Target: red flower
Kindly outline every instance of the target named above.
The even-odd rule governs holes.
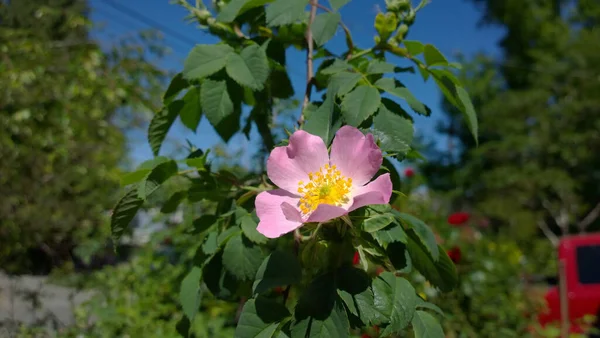
[[[404,175],[409,178],[413,176],[414,176],[415,173],[413,169],[411,168],[406,168],[404,172]]]
[[[383,267],[379,266],[380,267],[377,267],[376,271],[376,275],[378,275],[378,277],[381,273],[385,272],[385,269]]]
[[[373,338],[371,336],[365,333],[361,335],[361,338]]]
[[[462,255],[461,251],[459,247],[454,247],[447,251],[448,256],[455,264],[457,264],[460,262]]]
[[[282,294],[284,291],[285,290],[281,287],[275,287],[274,289],[275,293],[280,294]]]
[[[449,216],[447,220],[448,223],[454,226],[458,226],[462,225],[468,221],[471,215],[465,212],[458,212],[450,215]]]
[[[359,264],[360,260],[360,257],[358,252],[357,250],[354,254],[353,261],[353,265],[355,265]]]

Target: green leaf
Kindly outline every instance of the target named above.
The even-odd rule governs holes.
[[[217,252],[204,266],[202,270],[203,280],[211,293],[217,298],[232,301],[239,286],[236,278],[224,268],[223,261],[223,252]]]
[[[418,270],[429,282],[444,292],[448,292],[452,290],[458,282],[456,268],[444,250],[438,246],[439,258],[437,262],[435,262],[427,250],[420,241],[416,234],[411,230],[408,231],[409,236],[406,244],[414,268]]]
[[[225,81],[206,80],[202,83],[201,90],[201,98],[206,116],[210,123],[214,126],[218,126],[223,120],[234,112],[234,106],[227,89],[227,85]]]
[[[418,237],[420,241],[427,249],[434,261],[438,261],[439,253],[438,247],[435,236],[433,232],[430,227],[426,225],[423,221],[409,214],[404,213],[396,211],[393,212],[399,220],[408,227],[413,230]]]
[[[342,114],[348,124],[357,127],[377,110],[381,101],[381,96],[376,88],[368,86],[359,86],[343,98],[342,105]]]
[[[291,329],[291,338],[334,338],[349,337],[349,324],[345,309],[342,301],[337,294],[334,282],[334,276],[328,273],[315,278],[300,297],[296,306],[293,323]]]
[[[256,299],[251,299],[247,301],[242,310],[239,321],[236,328],[234,337],[245,338],[272,338],[279,325],[279,322],[291,315],[286,307],[277,301],[263,297],[259,297]]]
[[[428,67],[430,67],[436,65],[447,65],[448,63],[447,59],[444,56],[436,47],[430,44],[426,44],[424,47],[424,55],[425,61]]]
[[[411,149],[414,133],[414,127],[412,121],[402,116],[396,115],[386,108],[385,105],[381,104],[377,113],[373,120],[373,127],[378,133],[375,134],[379,136],[381,144],[380,148],[384,151],[397,153],[403,156]]]
[[[417,41],[414,41],[404,40],[403,43],[407,50],[411,56],[416,56],[424,52],[424,46],[421,42]]]
[[[264,258],[264,256],[260,248],[256,246],[241,236],[241,234],[237,234],[227,241],[223,253],[223,262],[224,266],[229,272],[240,280],[253,280]]]
[[[323,103],[313,112],[307,118],[303,126],[303,130],[311,134],[321,137],[326,145],[332,137],[332,122],[334,110],[334,105],[332,96],[328,95]]]
[[[258,270],[253,285],[253,294],[263,293],[268,290],[275,287],[296,284],[301,281],[302,273],[300,264],[295,255],[285,251],[275,251],[263,261]]]
[[[310,0],[277,0],[266,7],[266,25],[272,27],[290,24],[300,19],[305,15],[304,11]]]
[[[395,72],[396,66],[387,62],[379,60],[371,60],[367,68],[367,73],[370,74],[381,74]]]
[[[276,98],[280,98],[285,99],[292,97],[294,94],[294,89],[288,74],[284,69],[273,68],[269,76],[271,95]]]
[[[192,224],[194,229],[192,233],[197,234],[203,233],[210,229],[217,221],[217,217],[214,215],[206,214],[208,215],[203,215],[195,219]]]
[[[207,157],[210,152],[209,148],[205,153],[198,149],[196,154],[193,153],[188,156],[185,161],[186,165],[195,168],[202,170],[205,169],[206,165]]]
[[[377,232],[373,233],[373,236],[380,245],[384,246],[390,243],[397,242],[401,242],[405,243],[407,240],[407,236],[405,231],[400,225],[394,222],[387,226]]]
[[[202,44],[204,45],[196,45],[189,54],[184,62],[183,78],[190,80],[197,80],[213,74],[225,67],[229,55],[234,53],[233,48],[226,44],[212,45]]]
[[[179,115],[182,122],[187,128],[194,132],[196,131],[202,115],[202,109],[200,101],[200,88],[196,87],[190,89],[182,99],[183,105],[179,111]]]
[[[146,169],[142,170],[139,170],[132,172],[124,174],[121,178],[120,182],[121,186],[126,186],[140,181],[146,177],[151,170],[152,169]]]
[[[150,195],[160,187],[165,181],[171,177],[176,174],[178,169],[177,164],[174,160],[171,160],[160,164],[153,169],[143,181],[141,181],[138,190],[139,197],[145,200]]]
[[[409,105],[415,112],[422,115],[429,116],[430,114],[430,109],[418,100],[414,96],[406,87],[397,87],[394,81],[392,81],[388,78],[382,78],[375,83],[375,86],[389,93],[406,101]]]
[[[205,254],[210,255],[211,255],[217,252],[218,248],[218,241],[217,243],[218,233],[216,232],[210,232],[206,237],[204,242],[202,245],[202,249]]]
[[[350,313],[357,317],[366,325],[378,325],[388,320],[375,308],[373,291],[371,287],[371,280],[365,271],[352,267],[345,266],[338,270],[339,281],[338,286],[338,293],[348,309]]]
[[[267,57],[264,49],[262,49],[259,45],[253,44],[243,49],[240,54],[232,53],[227,57],[226,70],[228,75],[239,84],[250,88],[254,90],[262,90],[269,75],[269,66]]]
[[[143,204],[143,200],[138,197],[137,189],[132,189],[125,194],[117,203],[112,212],[111,219],[111,232],[114,246],[116,247],[118,241],[135,216],[137,212]]]
[[[416,338],[444,338],[445,335],[441,326],[437,319],[430,314],[424,311],[417,310],[414,315],[412,321],[413,330]]]
[[[402,273],[407,273],[411,272],[412,268],[412,261],[408,252],[405,244],[401,242],[394,242],[387,245],[386,252],[392,264],[396,270]]]
[[[348,71],[353,69],[352,65],[344,61],[339,59],[335,59],[333,63],[328,67],[324,68],[320,71],[323,74],[327,75],[331,75],[344,71]]]
[[[169,197],[169,198],[163,205],[161,208],[161,213],[165,214],[174,212],[180,204],[187,196],[187,191],[179,191],[174,193]]]
[[[170,103],[176,98],[180,91],[186,88],[190,85],[188,81],[183,78],[183,73],[178,73],[172,80],[163,96],[163,101],[164,105],[168,105]]]
[[[176,118],[179,110],[175,103],[183,105],[182,101],[177,101],[171,103],[168,107],[163,109],[155,114],[151,120],[148,129],[148,139],[149,143],[154,155],[157,156],[164,140],[169,130]]]
[[[232,0],[223,7],[220,11],[216,18],[219,22],[229,23],[235,20],[241,10],[245,5],[252,0]]]
[[[341,19],[341,14],[337,13],[324,12],[316,16],[312,25],[311,24],[311,29],[315,43],[319,46],[321,46],[328,42],[335,34],[337,30],[337,27]]]
[[[236,223],[242,230],[245,236],[251,241],[257,244],[266,244],[269,239],[257,231],[258,222],[253,216],[244,209],[239,206],[236,210]]]
[[[350,1],[351,0],[329,0],[331,8],[336,11],[338,10]]]
[[[362,78],[362,75],[354,72],[342,71],[331,76],[328,86],[332,95],[342,97],[352,90],[356,85]]]
[[[438,313],[439,315],[444,316],[444,314],[442,310],[436,305],[432,303],[427,302],[424,300],[420,298],[418,298],[417,307],[417,309],[420,308],[432,310]]]
[[[179,295],[181,305],[184,313],[191,323],[192,323],[199,308],[201,297],[200,281],[202,277],[202,269],[198,267],[194,266],[190,272],[185,276],[181,283]]]
[[[396,220],[393,215],[388,213],[376,213],[363,221],[363,230],[367,232],[373,232],[378,231],[386,227]]]
[[[457,91],[458,97],[464,109],[462,110],[466,120],[467,125],[469,129],[475,140],[476,144],[478,144],[478,123],[476,113],[468,93],[466,91],[463,87],[457,87]]]
[[[386,271],[381,274],[373,281],[374,303],[377,310],[387,318],[389,318],[389,323],[380,335],[385,336],[398,332],[407,327],[411,320],[415,311],[415,307],[417,302],[417,297],[414,288],[406,279],[396,276],[392,273]]]

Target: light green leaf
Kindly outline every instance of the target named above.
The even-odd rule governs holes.
[[[223,252],[223,265],[229,272],[240,280],[253,280],[264,258],[264,256],[260,248],[256,246],[244,238],[239,233],[228,240]]]
[[[152,150],[154,155],[157,156],[164,140],[168,132],[176,118],[180,109],[179,105],[183,105],[182,101],[178,100],[169,104],[169,106],[156,113],[151,120],[148,129],[148,141]]]
[[[126,186],[140,181],[146,177],[151,170],[152,169],[145,169],[143,170],[139,170],[124,174],[121,178],[120,181],[121,186]]]
[[[342,105],[342,114],[348,124],[357,127],[366,119],[372,115],[377,109],[381,101],[380,94],[376,88],[368,86],[359,86],[343,98]]]
[[[196,131],[202,115],[202,109],[200,101],[200,88],[196,87],[190,89],[183,98],[183,105],[179,113],[180,118],[183,124],[189,129],[194,132]]]
[[[344,71],[352,70],[353,69],[352,65],[344,61],[339,59],[335,59],[333,63],[328,67],[325,68],[320,71],[323,74],[327,75],[331,75]]]
[[[299,283],[301,281],[302,273],[301,267],[296,256],[288,252],[282,251],[275,251],[263,261],[258,270],[253,285],[253,293],[255,294],[262,293],[274,287],[290,285]]]
[[[303,126],[303,130],[311,134],[321,137],[326,145],[332,137],[332,122],[334,109],[334,105],[332,95],[328,95],[325,100],[316,110],[311,112],[307,118]]]
[[[271,27],[285,25],[292,23],[303,18],[305,9],[308,4],[309,0],[277,0],[266,7],[266,24]]]
[[[186,165],[190,167],[196,168],[200,170],[204,170],[205,168],[206,163],[208,154],[210,153],[210,149],[209,149],[205,152],[203,152],[199,149],[193,153],[188,156],[185,161]]]
[[[190,85],[188,81],[183,78],[183,73],[178,73],[172,80],[163,96],[163,101],[164,105],[167,105],[173,101],[179,93],[182,90],[186,88]]]
[[[469,95],[464,88],[459,86],[457,90],[458,97],[464,109],[462,110],[468,127],[475,140],[476,144],[478,144],[478,123],[476,113],[470,98]]]
[[[196,266],[194,266],[190,272],[185,276],[181,283],[179,295],[181,305],[184,313],[191,323],[193,322],[199,307],[201,298],[200,282],[202,275],[202,269]]]
[[[138,194],[141,199],[146,200],[148,196],[158,189],[165,181],[177,173],[178,168],[177,163],[173,160],[171,160],[160,164],[153,169],[144,180],[140,182],[138,189]]]
[[[202,249],[205,254],[210,255],[211,255],[217,252],[218,248],[218,241],[217,243],[218,233],[216,232],[211,232],[205,237],[205,241],[202,245]]]
[[[407,237],[406,233],[402,227],[398,224],[396,222],[392,222],[392,223],[376,232],[373,233],[373,236],[380,245],[384,246],[390,243],[397,242],[401,242],[405,243],[407,241]]]
[[[424,311],[417,310],[414,315],[411,323],[413,327],[415,338],[444,338],[445,335],[441,326],[437,319],[430,314]]]
[[[234,80],[241,85],[246,86],[254,90],[262,90],[269,75],[269,66],[267,56],[264,49],[263,49],[258,45],[254,44],[243,49],[239,55],[234,53],[229,54],[226,65],[227,74]]]
[[[247,212],[244,208],[238,207],[235,213],[236,224],[241,228],[245,236],[251,241],[257,244],[266,244],[269,239],[257,231],[258,222],[253,216],[253,215]]]
[[[332,13],[326,12],[320,14],[316,16],[311,28],[314,40],[318,46],[322,46],[334,36],[337,30],[337,27],[341,19],[341,15],[338,13]]]
[[[447,60],[439,50],[434,46],[430,44],[426,44],[424,47],[424,55],[425,61],[428,67],[430,67],[436,65],[448,65],[448,61]]]
[[[378,112],[373,121],[373,128],[379,132],[375,134],[379,137],[381,144],[381,149],[384,151],[397,153],[403,156],[410,150],[414,134],[414,127],[412,121],[402,116],[393,113],[382,104],[381,104]]]
[[[455,266],[443,249],[438,246],[439,258],[436,263],[412,229],[408,231],[408,241],[406,245],[414,268],[418,270],[432,285],[437,286],[442,292],[450,292],[457,284],[457,274]]]
[[[413,41],[405,40],[403,42],[407,50],[411,56],[416,56],[424,52],[424,46],[421,42],[417,41]]]
[[[111,217],[111,231],[114,247],[116,247],[120,238],[135,216],[137,212],[143,204],[143,200],[138,197],[137,189],[133,189],[129,191],[121,198],[113,209]]]
[[[389,93],[406,101],[413,110],[417,113],[422,115],[429,116],[430,114],[430,109],[418,100],[414,96],[406,87],[397,87],[394,80],[389,78],[382,78],[375,83],[375,86]]]
[[[381,274],[373,281],[374,303],[377,310],[387,318],[389,318],[389,325],[382,331],[382,336],[387,336],[391,334],[396,333],[407,327],[413,317],[417,300],[415,290],[412,286],[406,279],[396,276],[392,273],[386,271]]]
[[[238,15],[240,11],[245,5],[252,0],[232,0],[224,6],[220,11],[216,19],[221,22],[229,23],[235,20]]]
[[[367,73],[370,74],[381,74],[395,72],[396,66],[387,62],[379,60],[371,60],[367,68]]]
[[[436,305],[432,303],[427,302],[424,300],[420,298],[418,298],[417,305],[417,309],[420,308],[432,310],[439,314],[439,315],[444,316],[444,314],[442,310]]]
[[[291,315],[286,307],[277,301],[263,297],[259,297],[256,299],[251,299],[247,301],[242,310],[239,321],[236,328],[234,337],[245,338],[272,338],[279,325],[279,322]]]
[[[363,221],[363,230],[367,232],[375,232],[380,230],[386,227],[395,221],[394,216],[388,213],[376,213],[371,216]]]
[[[338,10],[350,1],[351,0],[329,0],[331,8],[334,10]]]
[[[395,210],[394,213],[399,220],[408,227],[410,227],[416,234],[420,240],[422,244],[426,247],[429,252],[434,260],[437,261],[439,256],[439,252],[438,247],[435,236],[432,230],[424,222],[417,218],[409,214],[399,212]]]
[[[342,71],[331,76],[328,86],[332,95],[342,97],[352,90],[362,78],[362,74],[346,71]]]
[[[219,125],[219,123],[234,112],[234,106],[227,90],[227,85],[225,81],[206,80],[202,83],[201,90],[201,98],[205,114],[210,123],[215,127]]]
[[[223,44],[215,45],[196,45],[189,54],[184,62],[183,77],[188,80],[197,80],[215,73],[225,67],[228,56],[234,52],[233,48],[228,45]]]

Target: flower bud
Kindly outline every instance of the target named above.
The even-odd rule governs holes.
[[[405,38],[407,34],[409,29],[408,25],[404,24],[401,24],[398,29],[397,33],[394,38],[397,42],[401,42]]]
[[[396,11],[396,12],[409,10],[411,6],[410,0],[386,0],[386,5],[388,10],[392,11]]]
[[[415,20],[416,16],[416,12],[415,11],[411,9],[409,13],[404,18],[403,22],[409,26],[413,24]]]

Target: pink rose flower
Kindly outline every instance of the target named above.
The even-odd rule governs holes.
[[[288,145],[274,148],[267,161],[267,173],[271,181],[280,188],[260,193],[255,202],[257,215],[260,220],[257,230],[268,238],[275,238],[295,230],[307,222],[326,222],[344,215],[358,208],[368,205],[389,203],[392,191],[390,175],[386,173],[371,181],[382,165],[382,152],[376,144],[371,134],[365,135],[355,127],[345,126],[338,130],[331,146],[331,157],[328,153],[327,147],[321,138],[301,130],[296,131],[291,135]]]

